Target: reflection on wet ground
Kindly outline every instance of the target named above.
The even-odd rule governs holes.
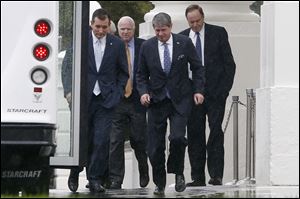
[[[49,197],[62,198],[127,198],[299,198],[299,186],[268,186],[264,187],[252,186],[209,186],[205,187],[194,187],[188,188],[183,192],[179,193],[174,190],[174,188],[166,188],[164,196],[157,196],[153,195],[153,189],[144,188],[134,189],[108,190],[104,193],[98,194],[92,194],[86,189],[80,190],[76,193],[72,193],[67,190],[60,190],[54,189],[50,191]]]

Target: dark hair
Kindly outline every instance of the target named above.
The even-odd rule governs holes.
[[[92,22],[96,21],[95,20],[95,18],[99,18],[101,20],[106,20],[104,19],[108,18],[110,22],[111,19],[109,13],[105,10],[101,8],[96,10],[95,10],[92,16]]]
[[[161,12],[157,14],[153,17],[152,23],[153,27],[160,26],[166,26],[171,27],[172,25],[171,17],[166,13]]]
[[[187,18],[187,14],[190,12],[195,11],[193,10],[198,10],[200,14],[204,17],[204,14],[203,9],[198,5],[194,4],[192,5],[191,5],[186,8],[185,15]]]

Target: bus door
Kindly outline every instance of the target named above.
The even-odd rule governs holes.
[[[88,127],[87,120],[88,116],[87,112],[86,91],[87,68],[85,67],[87,62],[87,44],[89,28],[89,2],[81,1],[59,1],[59,48],[58,52],[57,77],[56,87],[57,93],[57,121],[56,142],[57,146],[53,157],[50,158],[50,164],[52,167],[69,168],[75,166],[85,166],[86,162],[88,142],[87,141],[87,131]]]

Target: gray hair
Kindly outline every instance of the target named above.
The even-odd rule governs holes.
[[[133,19],[131,17],[127,16],[123,16],[123,18],[122,16],[118,22],[118,30],[120,28],[120,24],[124,21],[129,21],[131,24],[134,30],[135,28],[135,23]]]
[[[171,17],[166,13],[161,12],[157,14],[156,14],[153,19],[152,22],[153,27],[157,27],[166,26],[171,27],[172,25]]]

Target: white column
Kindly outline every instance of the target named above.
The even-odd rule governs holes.
[[[262,8],[261,33],[261,74],[260,87],[257,91],[257,118],[256,122],[257,126],[256,149],[257,152],[256,163],[257,184],[268,185],[299,185],[299,2],[279,2],[274,1],[270,2],[265,2]]]
[[[225,27],[228,33],[233,55],[236,63],[236,73],[233,87],[228,98],[223,125],[224,127],[232,100],[232,95],[236,95],[240,96],[240,101],[246,103],[246,88],[258,88],[260,74],[259,65],[260,56],[259,52],[260,48],[260,17],[252,11],[251,11],[249,7],[254,1],[158,1],[151,1],[155,6],[155,8],[145,15],[145,23],[140,24],[140,37],[147,39],[155,35],[151,23],[154,15],[160,12],[166,12],[171,16],[173,23],[173,32],[177,33],[189,27],[185,17],[185,9],[192,4],[199,4],[203,9],[205,16],[205,22]],[[225,183],[232,180],[233,176],[233,157],[232,148],[233,144],[232,129],[232,117],[231,119],[225,135],[225,165],[223,182]],[[240,166],[239,177],[241,179],[245,177],[245,154],[246,110],[243,106],[239,106],[239,141],[240,145],[239,156],[239,162]],[[188,156],[186,156],[185,169],[186,182],[190,180],[190,166]],[[210,178],[208,174],[206,176],[206,183]],[[209,134],[209,129],[207,129],[207,138]],[[173,175],[170,179],[174,180]],[[170,184],[169,180],[167,183]]]
[[[95,10],[96,12],[96,10],[101,8],[101,4],[100,6],[99,2],[95,1],[89,1],[90,6],[89,21],[89,23],[92,19],[92,16],[94,12]]]

